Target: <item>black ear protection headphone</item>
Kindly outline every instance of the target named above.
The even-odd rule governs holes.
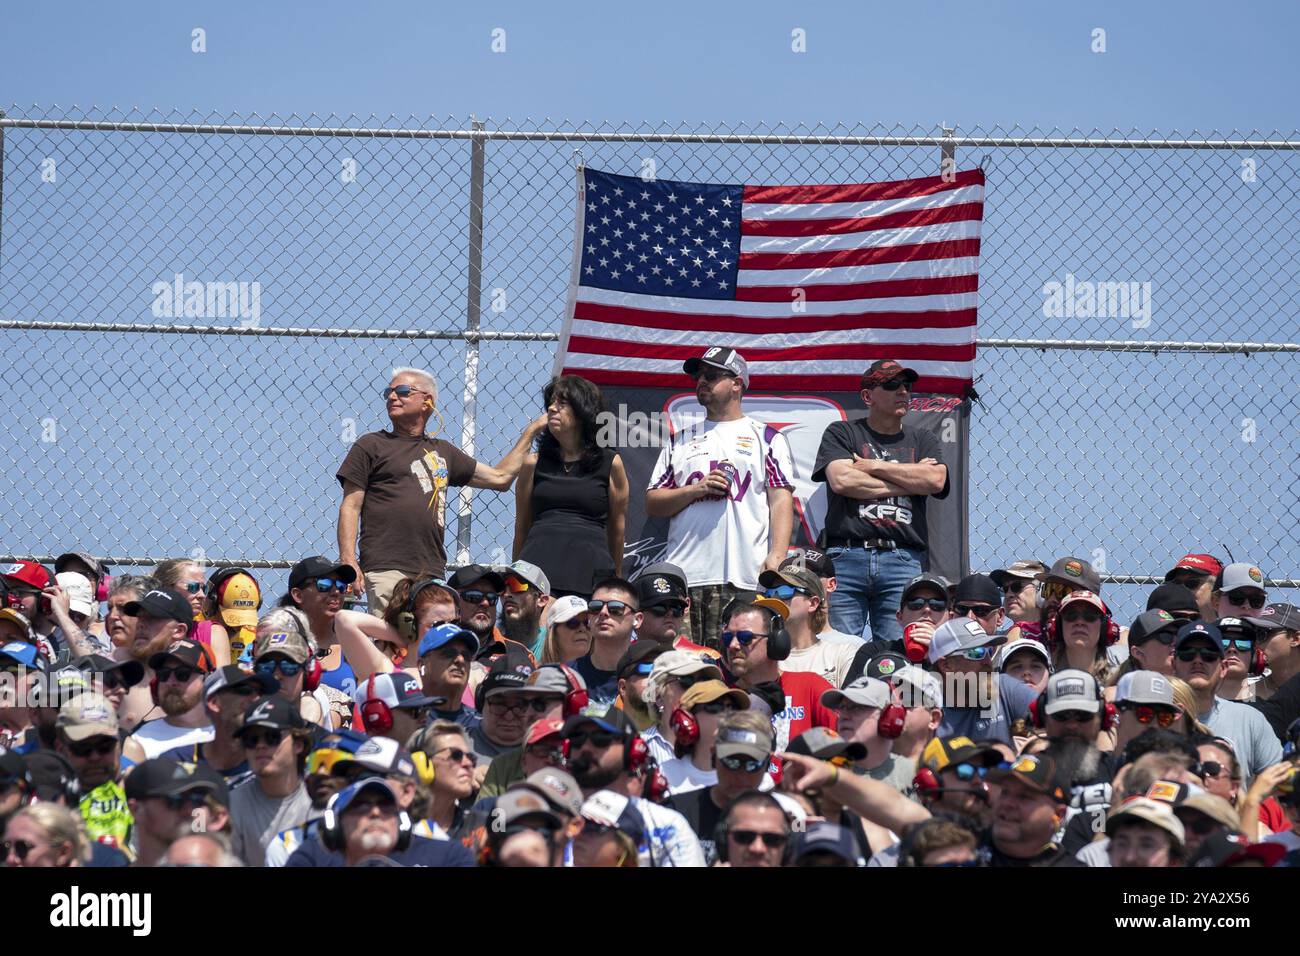
[[[779,811],[783,822],[786,840],[782,855],[781,866],[787,866],[792,862],[794,854],[794,843],[792,827],[784,808],[770,793],[759,791],[750,791],[738,796],[721,818],[715,828],[714,835],[715,848],[720,862],[728,862],[730,827],[730,816],[733,808],[743,798],[747,803],[755,799],[755,794],[763,797],[768,804]]]
[[[254,577],[248,569],[242,567],[235,566],[217,569],[209,578],[207,584],[207,596],[214,604],[219,606],[220,598],[218,593],[222,584],[230,578],[238,574],[244,574],[256,581]],[[258,589],[258,601],[255,610],[261,611],[262,603],[261,588],[259,584]]]
[[[328,849],[334,852],[342,852],[345,848],[345,844],[340,815],[334,809],[332,800],[322,818],[319,832],[322,844]],[[408,848],[411,842],[413,825],[409,815],[405,810],[399,810],[397,842],[393,852],[399,852]]]
[[[1112,702],[1105,700],[1099,683],[1094,676],[1091,682],[1095,693],[1095,700],[1102,705],[1101,710],[1101,731],[1109,731],[1117,728],[1119,720],[1118,710]],[[1029,714],[1032,726],[1040,729],[1046,727],[1046,715],[1045,711],[1047,694],[1045,689],[1035,700],[1030,703]]]
[[[1103,604],[1101,637],[1106,646],[1112,646],[1120,641],[1120,626],[1113,620],[1107,604],[1096,595],[1097,599]],[[1066,603],[1070,603],[1078,592],[1074,594],[1067,595],[1055,614],[1048,623],[1046,634],[1048,644],[1055,646],[1060,640],[1059,620],[1060,616],[1060,608]]]
[[[755,610],[763,613],[766,617],[769,629],[766,648],[767,658],[773,661],[782,661],[788,658],[792,649],[792,641],[780,614],[770,608],[755,604],[743,598],[737,598],[730,602],[723,610],[721,617],[722,622],[728,621],[734,613],[747,610]]]

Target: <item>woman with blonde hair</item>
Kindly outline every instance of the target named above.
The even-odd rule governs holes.
[[[91,855],[89,839],[79,815],[55,803],[41,802],[24,807],[10,817],[4,831],[4,865],[10,867],[80,867],[89,862]]]
[[[585,656],[591,648],[592,638],[589,628],[589,614],[587,600],[570,595],[552,600],[548,606],[545,619],[546,629],[541,658],[538,664],[557,663],[566,663]]]
[[[1186,682],[1176,677],[1165,677],[1173,689],[1174,702],[1182,714],[1170,729],[1189,737],[1198,736],[1215,736],[1212,730],[1196,718],[1198,709],[1193,691]]]
[[[210,648],[218,668],[232,663],[229,634],[221,623],[206,618],[204,613],[207,602],[207,582],[202,569],[196,561],[187,558],[164,560],[154,567],[151,576],[163,587],[179,594],[189,602],[193,612],[193,620],[190,625],[189,638]]]

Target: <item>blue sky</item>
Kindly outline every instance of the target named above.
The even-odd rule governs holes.
[[[214,118],[396,115],[462,127],[472,113],[500,127],[531,120],[690,129],[767,124],[870,124],[931,133],[943,122],[965,130],[1293,131],[1297,126],[1296,4],[1123,4],[628,4],[264,4],[236,3],[10,4],[0,74],[0,101],[22,115],[97,115],[116,106]],[[266,293],[273,324],[411,326],[435,316],[454,329],[465,296],[454,258],[463,251],[465,147],[354,144],[362,170],[384,170],[358,193],[302,192],[338,155],[338,142],[248,140],[207,145],[172,139],[10,131],[6,144],[6,220],[0,243],[0,316],[135,320],[149,282],[178,270],[227,277],[300,270]],[[362,431],[383,425],[371,385],[395,362],[384,345],[226,339],[214,344],[73,333],[55,349],[46,336],[13,334],[28,363],[8,386],[41,398],[79,440],[23,462],[35,486],[63,493],[69,473],[87,478],[100,500],[71,509],[10,486],[3,499],[24,516],[17,551],[79,538],[95,551],[294,555],[333,550],[334,483],[314,462],[336,460],[338,417],[355,416]],[[1278,577],[1300,573],[1294,537],[1298,397],[1294,389],[1263,386],[1293,379],[1294,359],[984,352],[979,357],[986,408],[977,414],[972,460],[972,565],[1102,551],[1112,573],[1158,574],[1186,549],[1250,558]],[[958,166],[991,160],[981,296],[981,335],[1298,341],[1295,221],[1300,220],[1295,154],[1260,156],[1259,188],[1242,191],[1236,155],[1093,153],[1070,157],[1077,175],[1062,179],[1053,155],[967,150]],[[558,330],[551,304],[563,290],[571,230],[570,146],[539,149],[491,146],[484,285],[523,289],[505,316],[484,315],[485,326]],[[1153,280],[1159,320],[1143,332],[1100,322],[1064,329],[1035,315],[1039,287],[1066,275]],[[536,402],[520,373],[546,363],[545,349],[509,346],[485,361],[485,395],[501,409],[481,456],[499,458]],[[753,150],[719,166],[716,152],[676,150],[661,176],[729,181],[789,181],[802,157],[773,149],[769,164]],[[873,151],[825,162],[826,177],[932,175],[933,148],[894,156]],[[460,346],[424,346],[419,356],[440,375],[448,431],[458,438]],[[41,192],[28,164],[59,154],[71,192]],[[633,173],[642,148],[587,149],[592,166]],[[126,175],[103,157],[149,157],[153,149],[175,161]],[[144,486],[159,503],[117,525],[123,502]],[[271,464],[271,485],[239,464],[243,454]],[[48,381],[71,376],[85,388],[49,398]],[[474,547],[485,555],[503,539],[478,524]],[[1139,590],[1118,590],[1125,620],[1141,608]],[[1242,418],[1258,421],[1260,441],[1241,441]],[[190,51],[194,27],[206,30],[207,53]],[[308,408],[287,416],[278,405],[289,394]],[[793,29],[805,30],[807,53],[791,52]],[[1091,52],[1095,28],[1105,29],[1106,53]],[[486,501],[501,525],[508,501]],[[491,51],[496,28],[504,30],[505,53]],[[255,213],[231,213],[255,196]]]

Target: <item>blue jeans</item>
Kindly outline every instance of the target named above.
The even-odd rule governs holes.
[[[900,606],[903,591],[908,581],[922,573],[921,552],[910,549],[883,550],[831,547],[825,552],[833,560],[836,580],[836,590],[830,595],[829,616],[831,627],[844,633],[860,635],[866,640],[898,640],[903,635],[896,616]]]

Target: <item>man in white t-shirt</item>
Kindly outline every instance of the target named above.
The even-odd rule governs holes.
[[[215,659],[208,646],[183,638],[173,643],[167,651],[152,656],[147,663],[154,676],[151,690],[156,707],[149,716],[126,741],[123,755],[135,762],[156,757],[175,748],[210,742],[214,739],[214,731],[204,705],[203,689],[205,677],[215,669]],[[139,627],[145,628],[144,615],[163,612],[162,599],[155,599],[154,595],[167,595],[188,606],[181,597],[170,592],[150,591],[140,601],[127,605],[127,613],[137,607],[142,618]]]
[[[820,577],[811,570],[785,564],[780,569],[764,571],[760,576],[759,583],[766,597],[779,599],[789,608],[789,615],[785,622],[785,628],[791,639],[791,651],[787,658],[779,662],[780,671],[805,671],[814,673],[826,680],[834,688],[842,687],[857,651],[857,646],[823,641],[818,635],[819,627],[827,622],[827,597]]]
[[[741,405],[750,381],[746,362],[734,349],[716,346],[684,363],[684,371],[695,379],[697,399],[707,412],[704,420],[682,428],[661,451],[646,494],[646,515],[670,519],[665,559],[683,568],[690,584],[690,634],[694,642],[717,649],[721,610],[742,591],[754,591],[760,570],[775,569],[786,556],[793,524],[792,459],[787,441],[777,429],[744,416]]]

